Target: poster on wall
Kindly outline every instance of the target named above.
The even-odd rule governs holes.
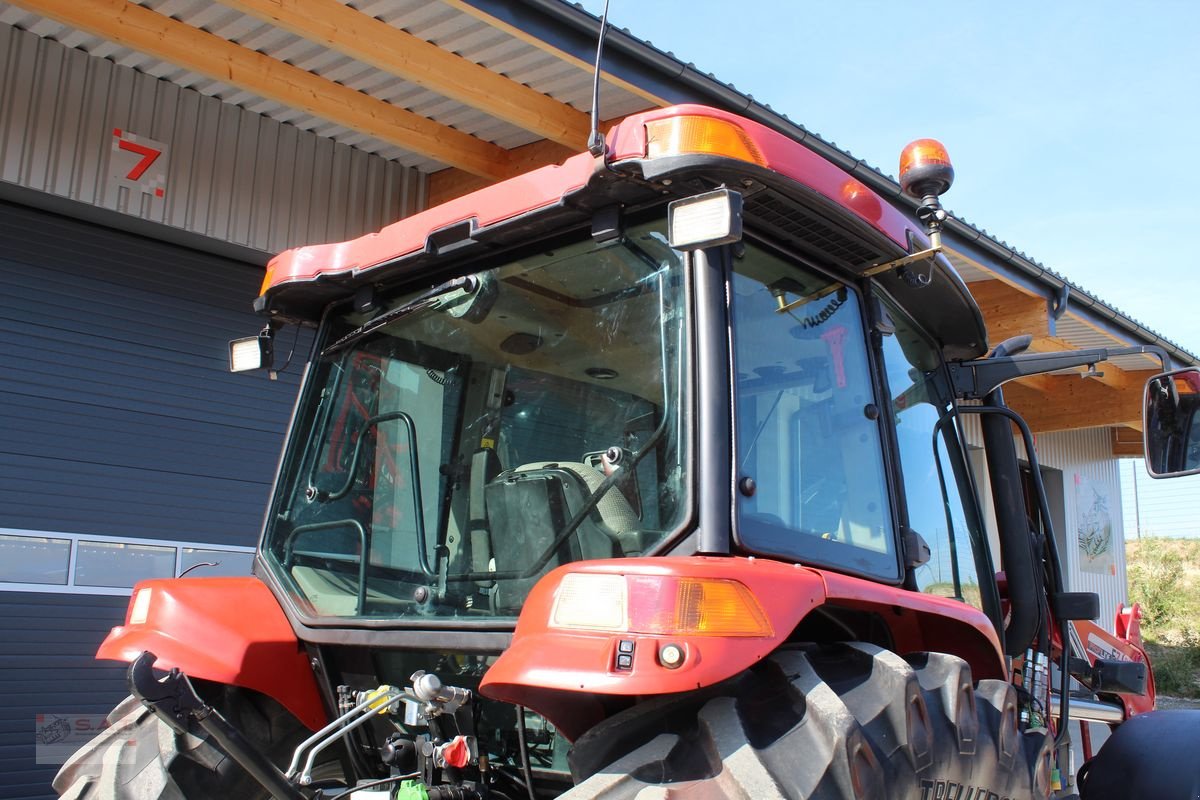
[[[1076,502],[1077,538],[1080,568],[1083,572],[1111,575],[1116,575],[1113,525],[1107,485],[1095,481],[1084,475],[1076,474],[1074,480],[1076,491]]]

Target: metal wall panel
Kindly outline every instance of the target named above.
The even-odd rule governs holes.
[[[1118,460],[1112,454],[1111,435],[1107,427],[1038,435],[1036,443],[1040,464],[1062,471],[1065,527],[1059,537],[1067,544],[1063,548],[1066,565],[1068,586],[1074,591],[1091,591],[1099,594],[1101,615],[1097,623],[1114,632],[1114,618],[1118,605],[1128,602],[1122,505]],[[1077,543],[1077,529],[1087,511],[1079,487],[1080,481],[1089,481],[1107,497],[1107,515],[1112,525],[1113,571],[1106,575],[1081,569],[1082,558]]]
[[[1106,428],[1038,434],[1035,440],[1039,465],[1061,473],[1061,490],[1048,486],[1052,517],[1061,513],[1061,518],[1054,520],[1064,562],[1068,588],[1072,591],[1092,591],[1099,594],[1101,614],[1098,623],[1110,631],[1114,630],[1114,618],[1118,604],[1129,603],[1124,546],[1125,540],[1118,459],[1112,455],[1110,430]],[[1081,558],[1077,542],[1077,530],[1086,509],[1080,508],[1077,478],[1091,482],[1107,496],[1109,519],[1112,525],[1114,571],[1110,575],[1081,570]],[[990,537],[996,547],[995,517],[991,510],[991,496],[983,458],[977,458],[975,462],[985,515]],[[977,415],[963,415],[968,445],[982,448],[982,436]],[[1018,457],[1025,458],[1024,444],[1017,438]]]
[[[417,171],[245,109],[7,25],[0,25],[0,180],[271,253],[301,244],[348,239],[382,227],[424,208],[427,179]],[[118,128],[162,142],[169,146],[166,197],[161,200],[111,183],[107,176],[113,129]]]
[[[255,543],[309,336],[299,335],[299,356],[277,382],[260,375],[231,375],[227,365],[227,340],[254,333],[262,323],[249,309],[262,275],[259,268],[10,204],[0,204],[0,431],[0,527],[250,545]],[[290,345],[294,328],[281,332],[280,349]]]
[[[39,714],[65,718],[74,723],[81,715],[92,718],[106,714],[128,694],[124,684],[125,665],[95,661],[94,653],[111,626],[121,624],[128,599],[121,597],[108,597],[0,592],[0,639],[5,645],[0,651],[0,777],[0,800],[25,800],[55,797],[49,785],[59,765],[36,763]]]

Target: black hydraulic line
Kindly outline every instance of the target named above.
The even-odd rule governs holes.
[[[1036,580],[1029,522],[1025,513],[1019,466],[1010,420],[1002,415],[985,414],[981,421],[1003,563],[1008,589],[1010,617],[1005,634],[1005,652],[1011,656],[1020,656],[1029,647],[1040,625],[1041,607],[1036,601],[1038,588]],[[1001,390],[997,389],[987,397],[987,405],[994,408],[1005,408]]]
[[[940,424],[935,426],[933,437],[934,461],[938,478],[948,530],[948,548],[949,552],[953,585],[955,593],[955,599],[963,600],[956,539],[945,475],[938,447],[938,436],[941,429]]]
[[[517,729],[521,766],[525,781],[525,786],[530,800],[537,800],[534,789],[532,770],[528,748],[525,724],[525,706],[517,705],[518,719]]]
[[[328,800],[343,800],[359,790],[369,789],[420,777],[420,773],[414,772],[401,775],[397,775],[358,784],[326,799]]]
[[[1047,495],[1041,476],[1032,434],[1024,420],[1017,414],[1006,407],[983,407],[965,406],[958,409],[963,412],[981,414],[985,420],[991,417],[1004,418],[1018,426],[1034,475],[1034,484],[1038,497],[1039,512],[1047,535],[1047,543],[1056,590],[1061,591],[1063,586],[1060,556],[1054,536]],[[1061,642],[1060,665],[1060,696],[1059,727],[1055,740],[1055,750],[1060,751],[1071,744],[1068,727],[1070,718],[1070,681],[1069,662],[1071,646],[1068,620],[1059,620]],[[1049,654],[1049,631],[1047,626],[1046,637],[1047,656]]]

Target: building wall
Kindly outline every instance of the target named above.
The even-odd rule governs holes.
[[[295,338],[296,357],[278,379],[228,373],[227,340],[256,333],[263,321],[250,311],[268,254],[301,244],[354,238],[423,208],[427,179],[412,169],[12,27],[0,25],[0,432],[0,730],[0,799],[51,797],[49,779],[82,739],[57,739],[70,726],[95,730],[124,695],[123,666],[96,662],[92,656],[109,627],[120,623],[135,579],[175,575],[198,562],[217,562],[194,574],[247,574],[311,333],[285,329],[279,339],[281,361]],[[121,139],[165,144],[163,182],[119,182],[112,156]]]
[[[1128,602],[1119,462],[1111,453],[1111,433],[1106,429],[1089,429],[1080,431],[1038,435],[1036,443],[1042,467],[1056,468],[1062,471],[1066,527],[1060,534],[1068,546],[1061,548],[1065,556],[1068,586],[1075,591],[1094,591],[1100,595],[1101,623],[1111,631],[1118,605]],[[1107,520],[1111,527],[1111,558],[1088,559],[1079,543],[1081,526],[1087,532],[1095,517],[1098,525]],[[1098,502],[1104,508],[1097,513],[1094,508]]]
[[[1124,542],[1124,531],[1119,462],[1111,453],[1111,435],[1107,427],[1036,435],[1035,446],[1044,481],[1069,591],[1095,591],[1100,597],[1100,624],[1110,631],[1114,631],[1114,617],[1119,604],[1128,603]],[[994,555],[998,544],[987,474],[981,451],[977,450],[973,462],[977,473],[985,519]],[[1110,545],[1107,556],[1089,558],[1080,546],[1081,528],[1086,541],[1088,533],[1108,524]],[[965,425],[969,447],[982,448],[982,438],[977,418],[966,414]],[[1027,461],[1023,444],[1017,436],[1018,457]],[[1097,497],[1103,509],[1097,510]]]
[[[425,207],[426,176],[395,163],[165,81],[10,26],[0,25],[0,181],[269,253],[306,243],[345,240],[376,229]],[[162,198],[110,181],[109,163],[117,130],[166,144],[166,179]]]

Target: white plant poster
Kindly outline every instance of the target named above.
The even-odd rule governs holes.
[[[1116,575],[1116,565],[1114,553],[1114,535],[1108,487],[1084,475],[1076,474],[1074,479],[1076,490],[1076,528],[1081,572]]]

